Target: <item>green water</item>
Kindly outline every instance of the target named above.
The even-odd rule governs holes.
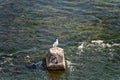
[[[47,71],[35,70],[26,69],[25,65],[29,63],[41,61],[44,57],[48,50],[52,45],[56,38],[60,39],[59,40],[59,46],[65,50],[65,55],[68,60],[70,64],[64,74],[61,76],[60,80],[120,80],[120,37],[120,1],[118,0],[62,0],[0,0],[0,80],[49,80]],[[102,40],[102,43],[92,43],[93,40]],[[83,43],[83,48],[78,47]],[[26,59],[27,56],[30,56],[30,59]]]

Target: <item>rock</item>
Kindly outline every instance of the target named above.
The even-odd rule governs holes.
[[[42,70],[42,71],[46,70],[46,66],[45,62],[41,61],[34,63],[30,63],[25,66],[29,69],[33,69]]]
[[[50,48],[46,57],[46,65],[48,70],[65,70],[66,68],[64,54],[64,50],[62,48],[58,47],[53,47],[51,48]]]

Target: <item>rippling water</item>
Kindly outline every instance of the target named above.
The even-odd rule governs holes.
[[[52,45],[56,38],[59,38],[60,42],[60,47],[64,48],[65,52],[65,55],[68,60],[69,65],[65,73],[61,76],[61,80],[120,80],[120,49],[119,51],[120,45],[120,17],[120,1],[118,0],[80,0],[0,0],[0,72],[1,80],[48,80],[48,74],[46,71],[36,70],[30,70],[25,67],[26,64],[30,62],[37,62],[42,60],[47,51]],[[31,58],[26,59],[28,55]],[[102,41],[101,43],[98,41]]]

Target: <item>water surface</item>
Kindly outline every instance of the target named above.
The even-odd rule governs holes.
[[[59,46],[65,49],[65,54],[66,58],[69,62],[69,65],[65,73],[61,76],[61,80],[120,80],[120,49],[119,51],[120,45],[120,17],[120,1],[118,0],[80,0],[0,0],[0,72],[1,80],[48,80],[48,72],[40,70],[32,70],[25,67],[26,64],[34,62],[38,62],[42,60],[47,52],[47,51],[52,45],[56,38],[58,38],[60,42]],[[99,43],[99,41],[92,41],[94,40],[101,40],[104,42]],[[28,56],[30,56],[28,60]]]

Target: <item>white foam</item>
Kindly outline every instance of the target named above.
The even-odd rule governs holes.
[[[100,44],[104,42],[103,40],[92,40],[91,43],[95,43]]]

